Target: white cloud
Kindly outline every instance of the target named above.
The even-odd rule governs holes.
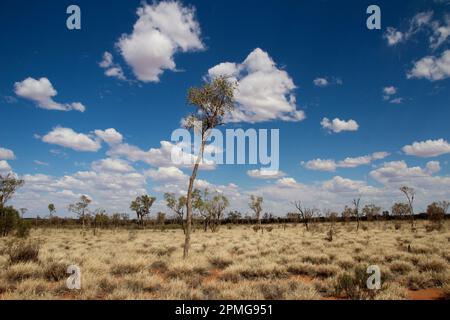
[[[336,170],[337,166],[336,162],[334,160],[328,159],[315,159],[307,162],[303,164],[306,168],[310,170],[325,171],[329,171],[331,172]]]
[[[430,41],[432,49],[436,49],[446,42],[447,40],[450,36],[450,16],[446,14],[445,21],[445,25],[441,25],[440,23],[436,21],[432,23],[433,29],[433,35],[430,37]]]
[[[14,160],[15,158],[14,152],[13,151],[9,149],[3,148],[0,147],[0,160]]]
[[[260,169],[256,169],[252,170],[247,170],[247,175],[252,178],[259,179],[277,179],[285,176],[286,174],[283,172],[279,170],[274,171],[276,170]]]
[[[300,121],[304,119],[305,115],[303,111],[297,110],[294,92],[296,87],[293,81],[286,71],[277,68],[275,63],[268,53],[256,47],[247,57],[243,62],[239,64],[227,62],[216,65],[208,70],[208,77],[213,78],[221,75],[230,77],[230,80],[234,80],[238,82],[238,86],[235,92],[235,99],[237,104],[237,108],[227,120],[230,122],[249,122],[253,123],[273,120],[294,121]]]
[[[407,145],[402,148],[402,150],[405,154],[410,155],[421,157],[434,157],[449,153],[450,153],[450,144],[442,138],[437,140],[429,140],[421,142],[415,142],[411,145]]]
[[[150,5],[144,3],[137,11],[138,19],[133,27],[133,31],[131,34],[122,36],[116,44],[126,62],[130,65],[136,77],[143,82],[158,82],[161,75],[165,70],[176,70],[176,65],[174,61],[174,55],[179,52],[186,52],[204,49],[204,45],[200,39],[201,30],[199,24],[196,20],[195,15],[195,9],[192,7],[184,7],[181,3],[173,1],[163,1]]]
[[[357,131],[359,127],[358,123],[356,121],[352,120],[351,119],[347,121],[336,118],[335,119],[331,121],[327,118],[322,118],[324,119],[320,122],[323,128],[328,130],[331,132],[338,133],[344,131]]]
[[[37,104],[37,106],[44,109],[53,110],[67,111],[74,110],[81,112],[85,112],[85,106],[79,102],[70,103],[62,104],[54,101],[53,97],[57,95],[57,91],[53,87],[49,80],[47,78],[43,77],[38,80],[29,77],[21,82],[16,82],[14,86],[16,95],[33,101]]]
[[[71,175],[67,175],[60,177],[55,177],[41,174],[31,175],[24,175],[25,184],[23,188],[19,189],[15,198],[13,204],[18,207],[24,206],[30,209],[29,215],[48,214],[47,205],[54,202],[57,206],[58,215],[68,215],[67,208],[69,204],[77,200],[81,194],[88,195],[93,201],[90,208],[102,207],[111,214],[115,212],[130,212],[129,207],[130,201],[139,195],[147,194],[145,176],[136,172],[122,172],[108,171],[79,171]]]
[[[146,171],[145,174],[153,180],[155,181],[174,182],[185,182],[187,181],[189,177],[178,168],[176,167],[160,167],[156,170],[152,169]]]
[[[34,160],[34,163],[40,166],[49,166],[49,163],[37,160]]]
[[[329,81],[325,78],[317,78],[313,80],[314,85],[320,87],[325,87],[329,85]]]
[[[356,195],[361,192],[361,189],[366,186],[366,183],[362,181],[357,181],[340,177],[341,176],[337,176],[332,179],[323,183],[322,186],[325,190],[336,193],[349,192],[350,192]]]
[[[126,160],[107,158],[107,159],[97,160],[99,161],[94,161],[92,164],[92,169],[95,171],[108,171],[122,173],[126,173],[134,171],[134,169]]]
[[[396,98],[389,101],[389,103],[394,104],[402,104],[404,99],[400,97],[398,98]]]
[[[0,173],[10,172],[12,170],[10,166],[7,161],[3,160],[0,160]]]
[[[403,41],[405,38],[403,33],[392,27],[388,27],[386,32],[385,32],[383,36],[387,41],[389,46],[394,46]]]
[[[439,161],[431,161],[426,164],[426,170],[431,174],[433,174],[439,172],[441,169]]]
[[[383,93],[388,96],[395,95],[397,92],[397,88],[393,86],[387,86],[389,87],[384,87],[383,89]]]
[[[416,78],[420,79],[422,78],[427,79],[431,81],[436,81],[445,79],[450,77],[450,50],[446,50],[440,57],[431,56],[427,56],[418,61],[414,63],[414,67],[412,69],[407,75],[407,79]]]
[[[367,155],[358,157],[348,157],[341,161],[336,162],[335,160],[329,159],[315,159],[301,164],[306,168],[311,170],[322,171],[327,171],[332,172],[339,168],[353,168],[364,165],[367,165],[373,162],[373,161],[383,159],[390,155],[389,153],[385,152],[376,152],[371,155]]]
[[[112,54],[108,52],[104,52],[103,56],[103,60],[99,63],[99,66],[104,69],[105,69],[105,75],[110,77],[114,77],[119,79],[122,80],[126,80],[125,75],[124,77],[123,71],[120,65],[114,63]]]
[[[370,172],[370,176],[377,181],[383,184],[388,188],[396,190],[403,185],[408,185],[418,190],[421,194],[421,196],[416,196],[416,199],[426,206],[426,202],[435,201],[449,196],[448,191],[450,187],[450,177],[442,176],[434,176],[434,174],[440,171],[440,164],[436,161],[431,161],[426,164],[424,168],[418,167],[408,167],[405,161],[386,162],[382,167],[376,169]]]
[[[294,187],[298,185],[296,180],[294,178],[290,177],[284,177],[286,178],[282,178],[276,181],[277,185],[284,187]]]
[[[192,167],[195,162],[196,158],[195,154],[191,154],[183,151],[181,146],[168,141],[160,141],[161,147],[159,148],[151,148],[147,151],[145,151],[136,146],[125,143],[114,145],[112,145],[110,150],[108,150],[107,154],[112,157],[124,157],[129,160],[134,162],[141,161],[156,167],[168,167],[172,166],[189,168]],[[200,168],[207,170],[214,169],[215,165],[212,160],[204,159],[200,164]],[[180,155],[181,159],[176,159],[181,161],[179,165],[172,160],[172,154],[173,148],[177,148],[176,151],[180,151]]]
[[[116,129],[112,128],[109,128],[105,130],[95,130],[94,132],[97,136],[110,145],[122,143],[123,137]]]
[[[86,151],[93,152],[97,151],[101,148],[101,144],[99,140],[93,139],[87,135],[81,133],[77,133],[70,128],[57,127],[42,137],[42,141],[50,144],[54,144],[65,147],[73,149],[77,151]]]

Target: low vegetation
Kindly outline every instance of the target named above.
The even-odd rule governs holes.
[[[271,232],[254,232],[251,225],[232,225],[228,228],[220,228],[213,232],[205,232],[199,228],[192,234],[191,253],[187,259],[183,259],[183,233],[181,228],[161,230],[157,228],[128,230],[121,228],[98,229],[96,234],[77,228],[34,228],[26,240],[11,236],[0,238],[0,299],[366,299],[408,299],[415,292],[422,290],[438,290],[441,297],[449,297],[450,273],[450,224],[444,221],[440,229],[427,230],[428,221],[416,221],[414,233],[409,227],[410,223],[399,221],[402,226],[398,231],[391,221],[360,221],[361,226],[368,226],[357,231],[355,222],[332,222],[333,240],[329,241],[330,223],[311,222],[307,231],[303,224],[267,225],[263,228],[272,228]],[[376,264],[381,268],[382,288],[376,291],[368,290],[365,285],[367,266]],[[69,290],[66,286],[66,270],[69,265],[78,265],[81,270],[81,290]]]

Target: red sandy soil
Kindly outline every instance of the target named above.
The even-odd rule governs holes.
[[[431,288],[429,289],[425,289],[414,291],[410,290],[406,298],[409,300],[439,300],[444,298],[444,294],[442,290],[443,289]]]

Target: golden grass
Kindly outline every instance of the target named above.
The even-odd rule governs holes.
[[[18,258],[15,254],[23,245],[13,238],[0,238],[0,299],[307,299],[346,298],[336,294],[337,281],[344,273],[350,275],[358,268],[363,268],[375,264],[381,268],[383,282],[382,289],[368,296],[375,299],[406,299],[410,290],[437,288],[448,298],[450,293],[450,232],[448,222],[441,231],[426,232],[426,222],[419,222],[415,233],[405,224],[397,231],[393,222],[371,222],[357,232],[353,224],[337,224],[333,242],[326,241],[328,224],[314,224],[309,232],[301,225],[290,225],[285,229],[275,224],[271,232],[255,233],[250,226],[222,227],[217,234],[198,230],[193,234],[191,252],[188,259],[182,260],[183,234],[181,230],[100,230],[95,237],[91,231],[60,229],[34,229],[26,243],[33,245],[39,244],[40,248],[37,258],[30,252],[26,251]],[[71,290],[66,287],[66,268],[70,265],[78,265],[81,269],[81,290]]]

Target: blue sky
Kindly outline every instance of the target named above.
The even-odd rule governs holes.
[[[143,3],[139,1],[76,1],[81,10],[81,30],[67,30],[66,25],[68,1],[2,1],[0,5],[0,37],[3,43],[0,64],[0,112],[3,121],[0,131],[0,170],[15,172],[27,181],[13,205],[30,208],[28,215],[45,215],[47,204],[54,201],[61,215],[67,215],[65,208],[84,192],[94,200],[93,207],[104,207],[110,211],[127,211],[132,198],[144,192],[154,194],[161,200],[164,191],[184,192],[189,168],[177,168],[165,158],[161,141],[170,141],[170,136],[190,110],[186,102],[187,88],[201,85],[211,68],[225,62],[234,63],[240,68],[237,77],[240,83],[239,109],[248,115],[242,121],[230,123],[226,128],[280,128],[280,166],[283,176],[272,179],[257,179],[248,172],[260,166],[226,165],[200,172],[201,185],[224,192],[230,197],[233,208],[248,212],[248,194],[253,193],[265,195],[266,211],[282,215],[292,208],[291,201],[302,200],[313,206],[338,210],[360,193],[364,203],[376,202],[388,210],[394,201],[402,200],[397,186],[407,184],[417,189],[417,210],[423,210],[430,201],[450,199],[449,155],[450,47],[450,6],[448,1],[380,1],[382,30],[368,30],[366,9],[371,1],[196,1]],[[247,76],[253,72],[280,89],[273,92],[258,88],[261,82]],[[269,117],[263,117],[255,100],[275,101]],[[132,28],[138,20],[137,8],[145,9],[140,19],[145,31],[138,32]],[[263,70],[249,70],[251,61],[264,61]],[[290,107],[289,122],[276,110]],[[294,119],[295,111],[304,112],[304,119]],[[163,202],[159,201],[154,210],[165,210]],[[100,136],[107,129],[112,142]]]

